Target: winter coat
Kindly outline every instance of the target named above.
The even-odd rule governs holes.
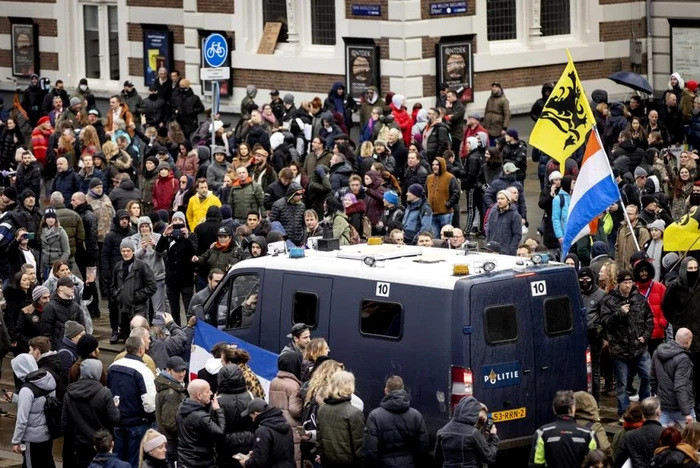
[[[450,128],[445,122],[438,122],[426,127],[423,139],[428,162],[432,162],[435,157],[443,155],[444,151],[451,148],[451,140]]]
[[[83,312],[78,304],[73,299],[63,299],[54,293],[49,303],[45,306],[41,317],[40,326],[41,335],[49,337],[52,349],[57,350],[62,342],[64,336],[65,322],[71,320],[86,325],[83,316]]]
[[[424,198],[407,204],[402,221],[404,228],[405,243],[410,245],[416,243],[418,234],[425,231],[432,233],[432,210],[426,199]]]
[[[43,227],[40,236],[42,246],[41,257],[41,264],[42,268],[50,268],[56,260],[60,260],[67,261],[70,256],[70,248],[68,236],[62,226],[56,226],[53,228]]]
[[[89,204],[86,202],[75,207],[75,211],[80,217],[85,231],[84,246],[79,244],[76,250],[76,256],[78,263],[88,266],[96,266],[98,262],[99,251],[98,250],[98,221]]]
[[[232,170],[231,164],[225,161],[222,163],[213,160],[207,169],[207,179],[209,186],[211,190],[217,190],[221,187],[223,183],[224,177],[228,172]]]
[[[448,214],[453,212],[453,207],[458,206],[460,195],[460,188],[457,179],[447,171],[445,159],[437,157],[440,167],[439,174],[430,174],[426,180],[426,193],[428,202],[430,205],[434,215]]]
[[[629,127],[629,123],[624,113],[624,105],[620,102],[614,102],[610,104],[610,112],[608,118],[605,120],[603,138],[604,136],[604,141],[608,148],[612,148],[618,141],[619,134]]]
[[[233,208],[233,219],[243,220],[247,219],[248,212],[253,211],[260,213],[265,216],[264,201],[264,194],[262,186],[249,177],[244,184],[241,184],[240,179],[236,179],[233,183],[228,201],[229,206]]]
[[[461,140],[465,131],[466,122],[465,121],[465,106],[459,99],[452,103],[450,108],[448,109],[445,118],[450,125],[451,129],[451,135],[453,140]],[[404,139],[404,141],[410,143],[411,139],[409,138],[408,140]]]
[[[330,181],[331,189],[335,191],[340,189],[341,187],[345,187],[349,186],[349,178],[353,173],[353,169],[351,165],[347,162],[343,162],[333,165],[330,169]]]
[[[405,108],[397,109],[392,102],[389,106],[394,117],[395,122],[398,124],[402,134],[403,139],[406,143],[411,141],[411,130],[413,126],[413,122],[411,117],[408,113]]]
[[[179,289],[193,285],[194,266],[190,259],[196,254],[195,249],[190,238],[166,236],[161,236],[156,245],[155,250],[160,254],[165,253],[165,281],[166,285],[175,287]]]
[[[408,189],[412,184],[416,183],[424,187],[426,180],[428,176],[428,171],[423,165],[419,163],[419,165],[414,168],[406,167],[404,173],[404,177],[401,184],[401,199],[403,204],[406,205],[406,194],[408,193]]]
[[[612,153],[612,158],[614,162],[619,157],[627,156],[629,159],[629,163],[628,170],[632,173],[644,160],[646,152],[640,148],[638,148],[632,140],[625,140],[618,145],[618,149]]]
[[[289,425],[293,427],[301,425],[301,414],[303,407],[303,401],[300,394],[301,383],[298,378],[291,373],[286,371],[278,371],[277,376],[271,381],[269,395],[270,405],[282,410],[285,418]]]
[[[118,458],[117,454],[111,453],[102,453],[96,455],[91,463],[88,468],[131,468],[131,464],[127,462],[123,461]],[[144,460],[144,465],[140,468],[147,468]]]
[[[601,323],[608,337],[610,353],[614,359],[631,359],[639,356],[647,351],[647,343],[651,338],[653,327],[653,315],[645,297],[638,293],[637,286],[633,286],[632,291],[628,297],[624,297],[617,288],[610,292],[604,299],[601,305]],[[630,309],[628,313],[623,313],[621,307],[626,303],[630,303]],[[646,343],[641,343],[637,338],[644,337]]]
[[[272,206],[270,213],[269,220],[271,222],[279,221],[282,225],[287,233],[288,239],[296,245],[301,245],[304,235],[305,226],[304,219],[305,205],[301,202],[297,204],[289,203],[288,200],[300,187],[297,183],[292,183],[287,190],[285,197],[276,201]]]
[[[90,205],[97,220],[97,234],[98,242],[100,243],[104,242],[105,237],[109,231],[112,220],[115,214],[115,211],[108,196],[104,195],[97,199],[91,192],[88,192],[87,197],[87,201]]]
[[[364,459],[363,441],[364,435],[364,417],[362,411],[352,406],[350,397],[337,399],[332,397],[325,400],[325,404],[320,407],[317,414],[317,431],[316,436],[318,452],[321,458],[321,465],[331,467],[364,467]]]
[[[200,224],[193,230],[194,236],[191,240],[196,252],[196,255],[201,255],[209,249],[213,243],[217,242],[219,228],[223,227],[220,208],[215,206],[208,207],[206,218],[204,222]]]
[[[80,191],[82,181],[80,176],[76,173],[72,167],[68,167],[66,171],[57,173],[51,185],[51,192],[57,191],[62,193],[63,196],[66,201],[70,200],[73,194]]]
[[[332,157],[332,153],[324,150],[320,155],[316,155],[314,152],[310,152],[306,157],[304,161],[303,172],[310,179],[313,175],[317,166],[322,165],[327,167],[331,167],[330,161]]]
[[[600,418],[598,404],[592,395],[584,391],[579,391],[574,394],[576,405],[575,422],[580,426],[589,430],[594,434],[596,441],[597,449],[603,452],[608,459],[612,459],[612,447]]]
[[[688,278],[687,265],[690,261],[690,257],[686,257],[680,264],[678,280],[669,284],[663,299],[662,308],[664,315],[675,331],[681,328],[688,328],[693,334],[693,339],[690,350],[692,354],[700,352],[700,336],[696,337],[696,332],[700,335],[700,294],[700,289],[697,280],[695,284],[689,284]]]
[[[640,247],[644,249],[646,244],[652,239],[647,229],[641,221],[637,220],[634,224],[634,234],[630,231],[627,223],[623,221],[618,231],[615,247],[615,259],[620,269],[631,269],[630,258],[637,250],[634,240],[632,236],[636,236]]]
[[[149,95],[143,102],[144,115],[146,116],[146,125],[157,127],[160,123],[164,123],[167,119],[167,103],[163,99],[159,99],[156,95]]]
[[[296,468],[292,430],[284,418],[280,409],[269,407],[256,417],[257,428],[255,432],[251,458],[246,463],[246,468]]]
[[[619,468],[628,459],[630,459],[633,467],[649,467],[655,451],[659,444],[659,438],[664,428],[657,420],[646,420],[640,428],[629,432],[620,445],[619,450],[619,454],[614,464]]]
[[[383,201],[383,196],[386,189],[383,186],[383,179],[380,173],[375,171],[370,170],[364,175],[370,177],[372,181],[370,185],[366,187],[366,195],[365,200],[366,210],[366,214],[370,221],[372,226],[376,226],[379,222],[383,213],[384,208]]]
[[[69,241],[71,257],[74,257],[78,245],[82,246],[85,241],[85,229],[81,217],[73,209],[66,208],[64,204],[57,204],[55,207],[59,224],[65,231]]]
[[[123,239],[132,235],[134,232],[130,226],[125,229],[121,229],[118,219],[113,219],[112,226],[108,233],[105,237],[101,253],[101,272],[104,277],[111,281],[112,277],[112,273],[116,265],[122,260],[120,244]]]
[[[500,137],[502,130],[508,128],[510,120],[511,114],[509,106],[509,102],[502,91],[499,91],[498,93],[490,95],[486,103],[482,125],[488,132],[489,136],[494,137]]]
[[[17,445],[27,442],[45,442],[51,440],[44,410],[47,397],[43,396],[35,397],[33,390],[27,383],[35,385],[38,389],[48,393],[49,396],[56,396],[56,381],[51,373],[45,370],[39,370],[26,374],[22,380],[25,385],[22,386],[17,395],[17,417],[12,438],[12,444]]]
[[[519,193],[517,210],[522,219],[527,219],[527,211],[526,202],[523,185],[519,182],[513,174],[500,173],[499,176],[492,180],[484,194],[484,201],[486,208],[490,208],[495,204],[497,195],[499,191],[505,190],[510,187],[516,187]]]
[[[178,189],[178,180],[170,173],[165,177],[158,176],[153,189],[153,210],[155,211],[163,209],[169,212],[172,208],[173,201]]]
[[[487,440],[480,430],[474,427],[481,409],[481,404],[473,397],[466,397],[459,402],[450,421],[436,433],[435,457],[437,465],[452,468],[482,467],[486,463],[491,464],[495,463],[499,440],[497,436],[490,433]]]
[[[671,468],[694,467],[698,465],[698,455],[694,447],[684,442],[680,442],[676,447],[670,447],[666,446],[657,448],[654,452],[654,456],[651,461],[651,466],[655,468]]]
[[[210,191],[203,200],[197,193],[190,198],[187,208],[186,216],[189,229],[192,231],[201,223],[205,221],[209,207],[214,206],[221,207],[221,201]]]
[[[650,265],[650,262],[643,261],[636,264],[633,270],[636,285],[640,294],[646,297],[654,318],[654,329],[652,333],[652,339],[663,339],[666,335],[666,330],[668,323],[662,312],[662,303],[664,295],[666,291],[666,286],[660,282],[651,280],[645,283],[641,283],[638,279],[638,272],[644,262]],[[653,266],[650,267],[654,270]]]
[[[586,307],[587,317],[587,329],[590,331],[594,331],[599,332],[602,328],[600,321],[600,313],[602,301],[606,295],[604,291],[594,283],[589,291],[581,291],[584,305]],[[598,336],[601,333],[597,333]]]
[[[409,395],[403,390],[389,392],[382,400],[378,408],[374,409],[368,416],[365,431],[363,445],[367,467],[403,467],[408,468],[424,466],[429,448],[428,433],[421,413],[410,407]]]
[[[340,212],[336,212],[331,219],[332,230],[334,238],[338,238],[341,246],[350,244],[351,236],[351,231],[349,222],[348,217],[345,213]]]
[[[186,387],[163,374],[159,374],[155,379],[156,400],[156,408],[155,413],[156,421],[159,432],[166,436],[169,445],[177,447],[178,437],[176,418],[180,404],[186,399]]]
[[[18,126],[15,126],[15,128],[11,130],[3,126],[4,132],[0,132],[0,170],[8,170],[11,168],[15,167],[15,153],[17,149],[24,145],[24,138]],[[2,114],[1,106],[0,108],[0,114]]]
[[[569,214],[569,209],[571,201],[571,196],[563,190],[560,190],[555,198],[552,202],[552,223],[554,234],[557,239],[563,239]]]
[[[112,297],[119,305],[121,313],[131,316],[138,314],[148,317],[149,305],[150,298],[155,294],[157,289],[155,276],[152,270],[142,261],[134,258],[125,279],[122,269],[123,261],[118,262],[112,271],[112,276],[111,293]]]
[[[237,365],[229,364],[221,368],[218,374],[218,401],[224,413],[226,424],[224,438],[217,442],[218,466],[222,468],[235,468],[239,463],[231,457],[238,453],[247,453],[251,450],[254,440],[252,429],[253,423],[249,416],[241,416],[242,412],[246,410],[248,404],[252,398],[246,387],[246,383],[241,370]]]
[[[192,155],[188,152],[185,156],[179,155],[176,161],[176,165],[179,169],[180,175],[185,175],[193,177],[196,177],[199,167],[199,158],[197,154]]]
[[[652,392],[660,398],[662,411],[667,412],[679,412],[686,417],[695,406],[693,390],[693,364],[688,350],[683,348],[675,341],[660,344],[653,356],[651,365],[650,382]]]
[[[28,167],[23,164],[18,164],[17,168],[15,188],[20,195],[25,189],[31,189],[37,199],[41,198],[40,188],[41,180],[41,174],[39,166],[36,162],[32,162]]]
[[[670,107],[670,108],[664,103],[659,110],[659,122],[663,123],[667,129],[671,139],[670,143],[682,143],[685,137],[684,130],[684,120],[682,112],[678,106]]]
[[[84,378],[68,385],[63,404],[62,426],[64,434],[72,436],[75,443],[82,445],[92,446],[94,433],[100,429],[111,430],[119,424],[120,418],[119,411],[115,405],[112,393],[97,380]]]
[[[278,180],[277,173],[271,165],[266,163],[267,164],[255,165],[251,166],[249,172],[254,181],[260,185],[264,192],[270,184]]]
[[[496,241],[500,246],[500,253],[506,255],[515,255],[522,238],[522,218],[518,213],[514,205],[509,205],[508,208],[502,211],[496,206],[492,207],[489,213],[487,223],[487,241]]]
[[[109,197],[115,210],[125,209],[129,201],[134,200],[141,200],[141,195],[139,191],[135,186],[134,182],[130,179],[126,179],[121,182],[119,186],[113,189],[109,195]]]
[[[306,206],[310,209],[314,209],[321,219],[324,213],[324,204],[326,196],[331,192],[332,187],[327,167],[322,167],[319,171],[323,170],[323,175],[321,176],[315,172],[310,179],[305,195],[306,195]]]
[[[223,409],[210,410],[202,404],[187,397],[180,406],[177,416],[178,442],[178,464],[188,468],[216,468],[215,453],[215,443],[217,439],[224,437],[225,433],[226,421]]]
[[[270,184],[265,191],[264,196],[264,206],[265,210],[271,210],[274,203],[278,200],[285,197],[285,195],[290,185],[284,185],[281,180],[277,180],[277,181]]]
[[[206,271],[217,268],[225,272],[232,266],[242,259],[241,253],[235,242],[231,241],[226,247],[222,248],[215,246],[205,251],[199,258],[198,264],[206,266]]]
[[[107,384],[113,395],[120,397],[120,403],[118,408],[120,413],[120,427],[130,427],[152,422],[155,410],[156,389],[154,383],[154,373],[147,367],[142,358],[135,355],[127,354],[122,358],[114,361],[109,367],[107,379]]]

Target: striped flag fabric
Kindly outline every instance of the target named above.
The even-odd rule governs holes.
[[[595,223],[597,223],[597,217],[611,205],[620,200],[620,193],[611,171],[610,165],[595,127],[589,134],[584,156],[574,188],[570,203],[562,248],[562,259],[566,256],[574,243],[586,235],[595,231]]]
[[[197,373],[205,367],[207,360],[213,358],[210,351],[214,345],[220,342],[226,342],[234,345],[248,352],[251,358],[248,365],[258,378],[265,391],[266,395],[269,399],[269,389],[270,383],[278,373],[277,361],[279,355],[258,347],[220,330],[202,321],[198,321],[195,327],[189,371],[191,380],[197,378]]]

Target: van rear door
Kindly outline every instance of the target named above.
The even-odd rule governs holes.
[[[304,323],[311,328],[312,337],[322,337],[329,340],[330,307],[333,283],[333,278],[311,275],[304,275],[289,273],[285,273],[283,277],[281,306],[280,311],[280,342],[284,344],[291,340],[286,336],[294,323]]]
[[[478,282],[472,285],[470,294],[471,328],[463,330],[469,341],[469,362],[473,373],[474,396],[488,407],[498,428],[498,434],[501,439],[513,438],[532,434],[536,427],[533,413],[536,407],[536,391],[533,367],[533,347],[530,317],[529,285],[526,278],[509,278],[505,279],[490,279],[486,282]]]
[[[578,390],[586,390],[587,380],[586,368],[587,326],[585,318],[581,311],[582,304],[578,292],[578,280],[573,269],[567,267],[565,271],[553,270],[545,271],[529,278],[529,292],[535,365],[534,369],[537,388],[537,402],[536,423],[537,427],[553,420],[551,404],[556,392],[563,389]]]

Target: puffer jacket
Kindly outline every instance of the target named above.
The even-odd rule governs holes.
[[[270,405],[282,410],[286,420],[290,426],[298,426],[302,424],[300,420],[303,407],[303,402],[300,395],[301,382],[292,373],[284,371],[278,371],[277,375],[270,384]]]
[[[162,177],[159,175],[154,185],[153,192],[153,209],[158,210],[163,209],[170,212],[175,195],[177,192],[179,183],[177,179],[173,176],[171,171],[166,177]]]
[[[367,467],[401,467],[408,468],[425,466],[427,454],[429,450],[429,442],[426,426],[422,416],[418,411],[410,407],[409,395],[403,390],[397,390],[389,393],[382,400],[379,406],[370,413],[367,420],[363,445]]]
[[[647,342],[651,337],[654,325],[652,312],[645,298],[638,291],[634,285],[632,291],[628,297],[624,297],[617,288],[610,292],[604,299],[601,305],[601,323],[608,337],[611,357],[618,359],[632,359],[647,351]],[[626,303],[630,303],[630,309],[628,313],[623,313],[621,307]],[[641,343],[638,338],[645,337],[645,343]]]
[[[262,186],[249,177],[244,184],[241,184],[240,179],[236,179],[233,184],[229,195],[228,204],[233,208],[233,218],[241,220],[247,219],[248,211],[254,211],[261,212],[263,217],[266,216],[264,205],[264,194]]]
[[[321,219],[324,212],[323,208],[325,199],[332,189],[329,173],[330,169],[325,166],[318,166],[310,178],[306,193],[306,206],[310,209],[314,209]],[[323,171],[323,175],[321,176],[315,171]]]
[[[331,173],[330,178],[331,187],[334,191],[338,190],[342,187],[346,187],[349,186],[349,179],[353,172],[352,166],[347,162],[341,162],[334,165],[330,168]]]
[[[229,364],[221,368],[218,374],[218,401],[225,414],[226,425],[224,438],[217,441],[218,467],[223,468],[235,468],[239,466],[238,461],[232,458],[236,453],[248,453],[252,448],[254,439],[252,430],[253,422],[249,416],[241,416],[242,412],[246,410],[248,404],[252,398],[246,387],[246,383],[241,370],[237,365]]]
[[[216,468],[215,445],[216,440],[224,437],[226,423],[223,409],[210,410],[205,406],[197,401],[187,398],[180,406],[177,416],[178,440],[178,465],[189,468]]]
[[[451,143],[450,128],[445,122],[438,122],[426,128],[424,132],[424,139],[427,158],[428,162],[432,162],[433,159],[438,156],[442,156],[445,150],[450,149]]]
[[[460,468],[481,467],[486,463],[491,464],[495,463],[499,439],[495,434],[489,434],[488,441],[480,430],[474,428],[482,405],[473,397],[468,397],[461,400],[456,407],[452,418],[437,434],[435,450],[435,458],[438,466],[453,468]]]
[[[179,155],[176,161],[176,164],[179,169],[181,175],[187,175],[192,177],[196,177],[199,167],[199,155],[189,152],[185,156]]]
[[[246,464],[246,468],[295,468],[294,448],[292,431],[278,408],[269,407],[256,417],[257,428],[254,434],[254,443],[250,460]]]
[[[155,415],[158,429],[167,439],[168,445],[177,447],[178,439],[177,423],[176,419],[180,404],[186,399],[186,390],[185,386],[177,382],[170,377],[160,373],[155,379],[156,399],[156,406]]]
[[[649,467],[655,451],[659,446],[659,438],[664,428],[657,420],[646,420],[640,428],[627,433],[619,448],[619,454],[615,465],[619,467],[628,459],[630,459],[633,467]],[[617,463],[619,459],[620,464]]]
[[[25,383],[18,393],[17,418],[15,425],[14,433],[12,437],[12,444],[17,445],[27,442],[45,442],[51,439],[44,410],[46,399],[44,396],[35,397],[33,390],[27,383],[31,383],[44,392],[48,392],[49,396],[56,396],[56,381],[51,373],[45,370],[40,369],[29,373],[24,376],[18,376]]]
[[[515,255],[519,244],[522,238],[522,218],[518,213],[514,205],[510,205],[507,209],[502,211],[496,206],[492,207],[488,215],[487,228],[487,241],[496,241],[500,246],[500,253],[507,255]]]
[[[130,179],[126,179],[121,182],[119,186],[113,189],[109,195],[109,197],[115,210],[125,209],[129,201],[134,200],[141,200],[141,195],[139,191],[135,186],[134,181]]]
[[[165,279],[166,285],[178,287],[183,287],[192,286],[193,282],[194,266],[190,259],[195,255],[195,249],[191,239],[182,237],[176,238],[169,236],[161,236],[155,247],[157,253],[165,254]]]
[[[582,427],[584,427],[592,432],[596,440],[597,448],[603,452],[608,459],[612,459],[612,447],[610,441],[607,436],[605,429],[600,421],[599,409],[594,397],[590,393],[583,391],[578,391],[574,394],[576,405],[575,422]]]
[[[273,203],[269,218],[270,223],[277,221],[281,223],[285,230],[289,240],[296,245],[301,245],[304,237],[305,226],[304,217],[305,205],[302,203],[294,204],[287,202],[301,187],[299,184],[292,182],[288,188],[284,198],[280,199]]]
[[[29,166],[24,166],[24,164],[20,164],[17,166],[16,181],[15,185],[17,192],[21,194],[26,189],[31,189],[37,198],[40,198],[41,193],[40,189],[41,181],[41,175],[39,167],[36,162],[32,162]],[[14,159],[14,152],[13,157]]]
[[[119,411],[115,405],[111,391],[100,383],[100,381],[87,378],[83,378],[68,385],[64,399],[62,425],[65,434],[72,434],[74,441],[81,445],[92,446],[94,433],[101,428],[110,430],[119,423],[120,419]]]
[[[687,266],[692,257],[686,257],[681,263],[679,271],[678,281],[671,282],[666,291],[662,304],[662,309],[666,319],[672,324],[674,331],[683,328],[688,328],[693,334],[693,339],[690,350],[692,354],[700,352],[700,301],[698,297],[700,293],[700,288],[697,281],[691,285],[688,278]]]
[[[364,467],[364,459],[363,441],[364,433],[364,417],[362,412],[351,404],[351,397],[343,398],[329,398],[325,400],[325,404],[320,407],[317,414],[317,447],[322,466],[337,467]]]
[[[661,282],[650,280],[643,284],[639,279],[639,271],[644,265],[651,271],[650,278],[653,278],[655,274],[655,268],[651,262],[644,260],[638,262],[634,265],[633,274],[636,285],[640,294],[646,297],[654,318],[654,328],[652,334],[652,339],[665,339],[668,322],[665,317],[662,310],[662,303],[664,295],[666,291],[666,286]]]
[[[674,447],[658,447],[654,452],[654,456],[651,461],[651,465],[655,468],[669,468],[692,467],[697,466],[699,459],[698,455],[694,447],[684,442],[682,442]]]
[[[116,300],[119,305],[121,312],[131,315],[134,314],[140,314],[147,318],[149,300],[156,292],[157,288],[156,281],[153,273],[146,263],[134,258],[126,278],[123,276],[122,267],[123,261],[116,264],[112,272],[112,297]]]
[[[523,186],[516,178],[514,174],[506,174],[501,172],[496,178],[492,180],[484,194],[484,202],[487,208],[489,208],[494,205],[496,201],[497,193],[510,187],[516,187],[519,193],[517,209],[522,219],[527,219],[527,209]]]
[[[209,184],[210,189],[214,191],[220,189],[223,183],[224,177],[228,172],[232,170],[231,164],[225,161],[222,163],[217,162],[216,160],[213,160],[207,169],[207,180]]]
[[[66,171],[57,173],[57,174],[53,181],[51,188],[52,193],[56,191],[61,192],[65,200],[70,200],[73,193],[80,191],[82,179],[73,169],[71,166]]]
[[[624,105],[620,102],[614,102],[610,104],[610,113],[605,122],[604,129],[604,140],[606,145],[611,148],[617,143],[620,133],[629,127],[629,123],[624,113]]]
[[[693,364],[690,358],[690,353],[687,349],[683,348],[675,340],[660,345],[655,352],[652,360],[650,376],[651,391],[660,398],[662,410],[666,412],[680,412],[683,416],[687,416],[695,406],[693,390]]]
[[[82,311],[79,305],[73,299],[62,299],[55,293],[49,302],[45,307],[41,316],[40,327],[41,335],[48,337],[51,341],[51,349],[59,349],[64,336],[65,326],[65,322],[70,320],[75,321],[84,326],[85,324]]]
[[[41,255],[41,263],[42,268],[50,268],[56,260],[60,260],[67,261],[70,256],[70,247],[68,237],[62,226],[57,226],[53,228],[46,227],[42,228],[40,237],[42,246]]]
[[[73,257],[76,251],[77,245],[82,245],[85,241],[85,229],[81,218],[74,210],[67,208],[62,204],[57,204],[55,207],[58,220],[61,226],[65,231],[69,239],[70,251],[70,256]]]

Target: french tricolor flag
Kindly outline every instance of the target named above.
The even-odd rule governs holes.
[[[572,245],[578,240],[596,230],[597,217],[611,205],[619,201],[620,197],[619,190],[613,176],[610,165],[595,127],[589,135],[582,164],[574,188],[568,212],[568,217],[562,247],[562,258],[567,255]]]
[[[278,355],[239,339],[199,320],[195,326],[189,372],[191,380],[197,378],[197,373],[204,368],[208,359],[214,359],[210,351],[214,345],[220,342],[230,343],[248,352],[251,358],[248,364],[251,369],[257,376],[265,391],[265,395],[269,398],[269,389],[270,383],[278,373],[277,364]]]

